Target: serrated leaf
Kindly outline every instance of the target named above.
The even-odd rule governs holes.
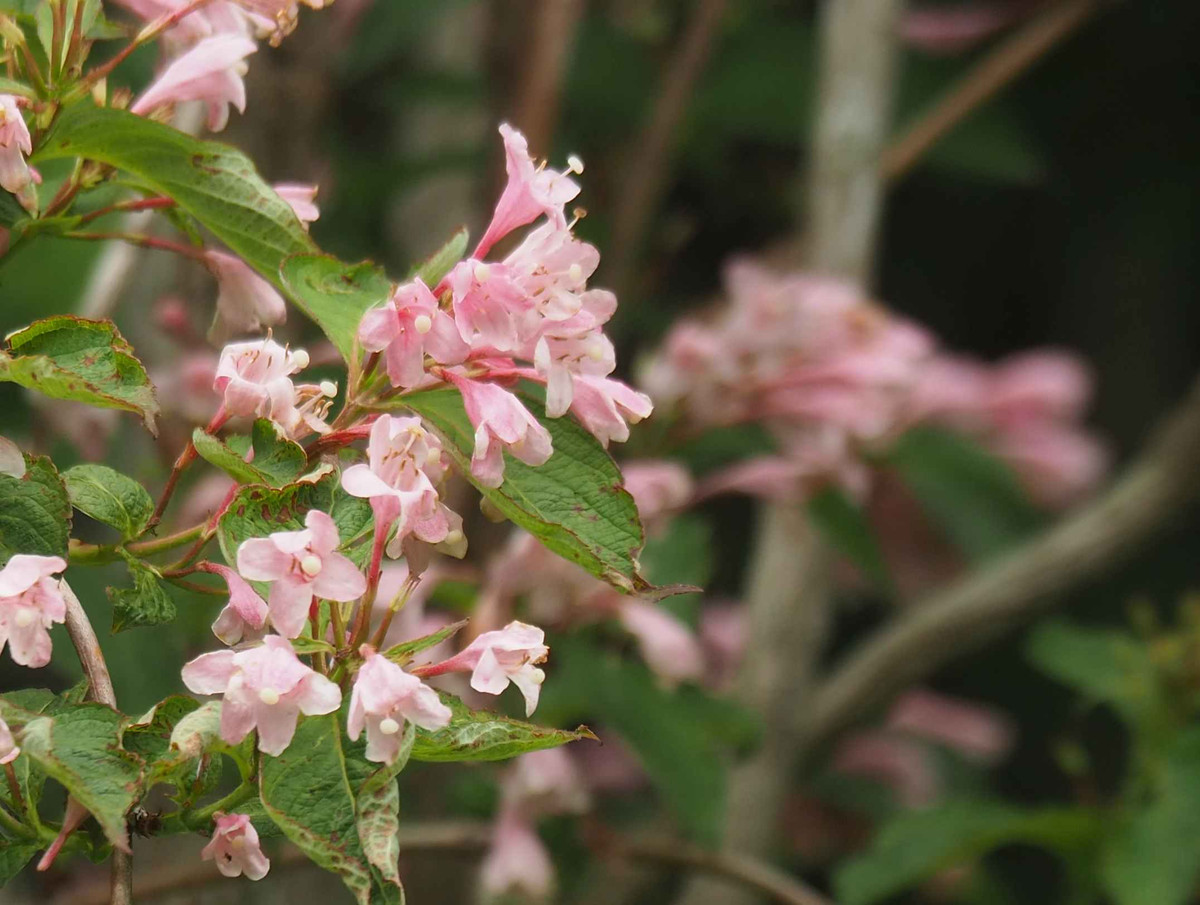
[[[120,409],[140,414],[149,432],[157,434],[156,421],[159,409],[153,386],[142,364],[133,354],[133,350],[111,322],[86,320],[67,314],[40,320],[8,336],[9,352],[0,352],[0,380],[10,381],[53,398],[77,401],[99,407]]]
[[[314,482],[301,481],[278,488],[247,486],[239,488],[229,506],[218,522],[218,540],[226,562],[236,562],[236,550],[245,539],[266,536],[274,532],[304,529],[305,513],[314,508],[329,513],[337,526],[344,547],[352,542],[369,536],[373,529],[373,518],[369,503],[365,500],[350,496],[341,489],[338,474],[328,474]],[[362,543],[346,551],[360,566],[371,551]]]
[[[20,741],[22,752],[32,758],[45,773],[62,784],[75,799],[92,813],[112,845],[127,848],[125,814],[141,796],[143,768],[140,758],[122,749],[121,744],[126,718],[106,706],[95,703],[82,703],[62,710],[51,716],[39,717],[25,724]]]
[[[253,483],[279,487],[297,479],[307,466],[307,456],[302,446],[286,437],[280,436],[274,424],[266,419],[257,419],[254,424],[250,441],[254,452],[253,460],[249,461],[226,443],[196,427],[192,440],[198,454],[208,462],[224,471],[240,483]]]
[[[875,536],[875,531],[862,509],[853,503],[843,490],[831,486],[818,491],[808,501],[809,515],[815,525],[837,551],[845,556],[879,589],[886,592],[893,587],[884,556]]]
[[[452,237],[432,255],[420,264],[412,269],[407,279],[419,278],[432,290],[461,258],[466,254],[469,233],[464,226],[456,231]]]
[[[357,782],[355,793],[360,800],[365,796],[372,796],[386,785],[395,785],[394,780],[405,768],[410,760],[415,743],[417,731],[416,725],[407,722],[396,759],[392,762],[382,765],[365,760],[365,735],[360,741],[350,743],[348,747],[349,753],[351,780]]]
[[[450,724],[444,729],[434,732],[418,729],[411,757],[415,760],[432,762],[485,761],[505,760],[528,752],[556,747],[582,739],[597,739],[585,725],[573,731],[544,727],[498,715],[487,711],[473,711],[455,696],[439,691],[439,697],[451,710],[453,715]]]
[[[172,735],[179,722],[197,710],[201,706],[195,699],[182,695],[171,695],[162,701],[126,729],[123,740],[125,749],[141,757],[147,766],[147,787],[170,776],[179,766],[171,752],[171,741]]]
[[[87,680],[83,680],[75,686],[57,695],[46,689],[22,689],[6,693],[0,697],[0,715],[11,723],[27,722],[41,715],[52,715],[64,709],[82,702],[88,690]],[[13,766],[24,801],[35,808],[40,800],[46,776],[29,757],[18,757]],[[0,799],[13,804],[7,784],[0,784]]]
[[[0,564],[6,563],[11,556],[17,553],[67,557],[71,520],[71,507],[66,489],[52,462],[46,457],[31,457],[26,455],[26,474],[20,478],[0,473]]]
[[[118,530],[126,540],[137,537],[144,531],[153,513],[154,503],[142,484],[104,465],[82,464],[67,470],[62,476],[71,504],[81,512]]]
[[[505,479],[498,489],[476,485],[485,499],[506,517],[538,538],[546,547],[627,593],[650,588],[638,572],[636,558],[644,543],[643,529],[633,500],[623,485],[621,474],[610,456],[595,438],[570,417],[546,419],[542,404],[524,395],[521,400],[552,436],[554,453],[543,466],[528,466],[505,453]],[[404,395],[397,402],[421,416],[438,432],[446,450],[470,481],[470,461],[474,446],[474,432],[458,392],[448,387]]]
[[[446,626],[430,634],[408,641],[399,643],[383,652],[386,658],[401,665],[405,665],[412,660],[415,655],[439,644],[452,637],[468,624],[468,620],[462,620]]]
[[[131,557],[126,559],[129,572],[135,584],[130,588],[107,588],[106,592],[113,607],[112,630],[114,634],[136,627],[158,625],[173,621],[177,615],[177,609],[164,584],[154,570]]]
[[[303,254],[290,257],[281,264],[281,277],[284,287],[319,324],[347,360],[351,357],[359,324],[366,311],[387,301],[392,293],[393,285],[382,270],[370,262],[347,264],[329,255]]]
[[[398,873],[399,845],[399,790],[396,782],[392,781],[383,784],[373,790],[360,795],[358,802],[359,811],[357,825],[359,838],[367,859],[378,871],[383,880],[399,888],[403,887]]]
[[[403,893],[399,886],[384,879],[368,860],[358,833],[358,809],[347,767],[346,753],[337,714],[301,719],[290,746],[279,757],[263,756],[260,765],[259,785],[262,803],[271,820],[317,865],[339,875],[361,905],[403,902]]]

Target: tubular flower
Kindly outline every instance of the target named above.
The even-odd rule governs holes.
[[[297,657],[289,640],[269,634],[261,646],[242,651],[225,650],[204,654],[187,663],[182,670],[183,683],[194,693],[224,695],[221,711],[220,736],[228,744],[237,744],[257,727],[259,751],[274,756],[281,754],[291,742],[300,713],[318,715],[333,712],[340,706],[341,692],[336,684],[303,664]]]
[[[260,880],[269,872],[270,860],[262,853],[258,834],[248,816],[243,814],[225,814],[219,811],[214,814],[214,830],[211,841],[201,850],[201,859],[214,860],[220,873],[227,877],[234,878],[244,874],[252,881]]]
[[[527,716],[531,715],[536,708],[545,674],[537,665],[545,660],[549,653],[543,629],[514,620],[502,629],[483,633],[461,652],[441,663],[416,669],[413,673],[423,676],[434,676],[457,671],[471,671],[470,686],[480,692],[495,695],[502,693],[510,683],[516,685],[525,699]]]
[[[219,292],[216,305],[216,313],[209,335],[215,342],[223,342],[234,334],[254,332],[284,322],[286,318],[286,303],[272,286],[239,258],[223,252],[208,251],[205,256],[207,266],[218,282]]]
[[[206,571],[219,575],[226,580],[230,598],[212,626],[213,634],[224,643],[231,646],[244,642],[256,642],[265,635],[268,615],[268,606],[246,581],[234,569],[214,563],[203,563],[202,568]]]
[[[330,515],[315,509],[307,512],[304,530],[272,533],[268,538],[253,538],[243,542],[237,552],[237,570],[246,579],[273,582],[267,603],[272,623],[284,637],[294,638],[303,631],[314,597],[342,602],[354,600],[366,591],[366,579],[352,561],[335,550],[340,542],[337,528]]]
[[[257,49],[253,40],[239,34],[219,34],[202,40],[169,64],[130,108],[133,113],[144,116],[165,105],[185,101],[203,101],[208,107],[208,128],[212,131],[221,131],[227,125],[230,105],[244,113],[246,102],[246,93],[243,79],[247,71],[246,57]]]
[[[366,351],[384,353],[388,375],[393,385],[406,388],[418,385],[426,378],[424,355],[428,354],[441,364],[458,364],[465,360],[470,349],[460,336],[451,317],[439,309],[436,298],[419,277],[400,287],[386,305],[369,311],[362,319],[358,333],[359,341]]]
[[[477,381],[447,371],[447,378],[461,391],[466,411],[475,431],[471,471],[485,486],[496,487],[502,483],[504,470],[503,448],[520,461],[533,466],[544,464],[553,452],[550,434],[529,412],[513,394],[493,383]]]
[[[63,571],[68,564],[61,557],[19,554],[12,556],[0,573],[0,653],[7,643],[14,662],[27,667],[43,667],[50,661],[52,646],[49,629],[52,624],[65,622],[66,606],[58,581],[51,577],[54,573]]]
[[[31,137],[15,96],[0,93],[0,186],[14,195],[22,195],[31,187],[35,180],[26,160],[32,149]]]
[[[296,389],[290,377],[308,365],[309,355],[303,350],[289,351],[271,339],[229,344],[222,350],[213,384],[214,390],[222,395],[225,412],[228,416],[263,417],[279,422],[289,418],[296,407]]]
[[[367,735],[366,759],[374,762],[393,763],[399,755],[405,720],[433,732],[449,725],[452,714],[448,706],[442,703],[435,691],[369,646],[365,645],[360,649],[364,662],[358,673],[351,696],[347,727],[349,738],[357,740],[365,727]]]

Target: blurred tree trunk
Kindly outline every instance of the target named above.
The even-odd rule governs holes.
[[[749,627],[746,657],[740,681],[740,701],[756,710],[765,728],[760,747],[733,770],[729,787],[723,844],[729,850],[766,858],[776,850],[780,809],[793,791],[803,739],[804,712],[810,700],[832,610],[831,554],[800,507],[772,503],[761,511],[746,600]],[[800,197],[807,223],[802,253],[799,245],[792,258],[815,272],[834,274],[869,289],[882,202],[879,160],[890,126],[896,52],[895,27],[901,0],[830,0],[822,10],[818,115],[808,176]],[[709,879],[692,881],[682,900],[688,905],[752,905],[760,899],[755,893]]]

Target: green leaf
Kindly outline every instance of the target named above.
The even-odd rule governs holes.
[[[0,889],[20,873],[41,848],[40,844],[19,843],[0,838]]]
[[[874,530],[862,509],[853,503],[843,490],[830,486],[818,491],[808,500],[808,511],[813,522],[837,550],[848,558],[869,579],[882,591],[890,591],[893,586],[882,551],[877,542]]]
[[[10,381],[53,398],[72,400],[100,407],[121,409],[139,414],[152,434],[158,433],[155,422],[159,411],[154,389],[142,364],[133,354],[132,349],[111,322],[86,320],[67,314],[40,320],[8,336],[9,353],[0,352],[0,380]]]
[[[333,645],[325,641],[309,637],[301,636],[291,640],[293,650],[299,655],[307,655],[315,653],[332,653],[336,650]]]
[[[17,223],[26,217],[27,213],[11,193],[0,189],[0,227],[11,228]]]
[[[163,582],[154,570],[132,557],[126,557],[127,565],[134,582],[133,588],[107,588],[106,592],[113,607],[112,630],[114,634],[136,627],[158,625],[173,621],[177,615],[177,609]]]
[[[290,257],[282,263],[281,276],[284,287],[292,297],[322,328],[347,361],[352,357],[358,327],[364,312],[384,303],[391,297],[393,285],[384,272],[370,261],[349,265],[329,255],[302,254]]]
[[[238,766],[244,780],[252,775],[253,750],[253,735],[249,736],[240,744],[233,746],[226,744],[220,736],[221,701],[210,701],[181,717],[171,730],[168,748],[154,768],[164,775],[207,754],[221,753],[230,756]]]
[[[469,235],[464,226],[458,230],[441,248],[419,265],[413,268],[407,279],[419,278],[431,289],[435,287],[457,262],[463,258],[466,252]]]
[[[0,715],[13,724],[27,722],[41,715],[51,715],[81,702],[87,694],[88,683],[84,680],[75,686],[57,695],[46,689],[20,689],[0,696]],[[44,788],[45,775],[29,757],[18,757],[13,766],[24,801],[36,808]],[[0,799],[13,803],[6,783],[0,783]]]
[[[1087,628],[1062,622],[1050,622],[1035,627],[1026,644],[1025,654],[1042,672],[1083,693],[1091,700],[1109,704],[1127,721],[1138,724],[1160,712],[1165,705],[1161,688],[1149,649],[1128,633],[1116,630]]]
[[[595,735],[583,725],[573,731],[547,728],[484,711],[473,711],[455,696],[439,691],[439,697],[452,711],[452,720],[446,728],[435,732],[418,729],[411,757],[415,760],[429,762],[488,761],[504,760],[533,751],[556,747],[582,739],[596,739]]]
[[[126,540],[137,537],[144,531],[153,513],[154,503],[145,488],[135,480],[103,465],[82,464],[68,470],[62,475],[71,504],[77,509],[92,518],[116,528]]]
[[[53,716],[41,716],[27,723],[21,735],[22,752],[32,758],[45,773],[62,784],[75,799],[92,813],[112,845],[126,847],[125,814],[141,796],[143,771],[141,759],[120,747],[127,719],[106,706],[95,703],[83,703],[61,710]]]
[[[980,560],[995,555],[1034,533],[1046,524],[1046,516],[1032,504],[1010,469],[1002,462],[965,437],[935,428],[919,427],[907,432],[885,456],[886,463],[894,466],[925,509],[943,528],[949,539],[973,559]]]
[[[484,498],[505,516],[537,537],[546,547],[627,593],[651,589],[638,572],[636,558],[644,543],[643,529],[633,500],[623,485],[621,475],[613,460],[595,438],[570,417],[546,419],[543,404],[522,395],[522,401],[552,435],[554,453],[546,463],[537,467],[526,465],[505,453],[505,479],[499,488],[478,487]],[[401,396],[398,402],[421,416],[438,432],[448,452],[469,480],[475,435],[458,392],[448,387]]]
[[[1193,727],[1180,734],[1167,753],[1152,801],[1133,813],[1107,840],[1101,858],[1101,874],[1105,887],[1116,905],[1181,905],[1193,899],[1197,882],[1200,878],[1200,730]]]
[[[403,894],[398,884],[387,880],[373,867],[363,847],[358,830],[358,807],[349,773],[338,714],[303,718],[288,749],[278,757],[262,756],[259,780],[261,800],[268,815],[297,846],[317,865],[339,875],[361,905],[403,902]]]
[[[400,853],[399,838],[399,790],[396,782],[390,781],[359,797],[358,802],[359,809],[357,826],[360,842],[368,860],[378,871],[384,881],[398,888],[402,886],[398,871],[398,861]]]
[[[1101,827],[1094,816],[1082,810],[1060,809],[1024,810],[989,801],[957,801],[927,810],[902,812],[879,831],[868,850],[843,862],[834,875],[834,889],[839,905],[870,905],[899,893],[943,869],[977,857],[1002,844],[1027,843],[1062,850],[1079,849]]]
[[[281,436],[273,422],[267,419],[257,419],[254,424],[250,441],[255,454],[251,462],[225,443],[197,427],[193,434],[193,443],[198,454],[208,462],[224,471],[240,483],[253,483],[279,487],[297,479],[307,466],[307,456],[302,446],[285,436]]]
[[[452,637],[468,624],[468,620],[462,620],[446,626],[430,634],[398,644],[383,652],[388,659],[401,665],[405,665],[413,659],[416,654],[433,647]]]
[[[0,563],[5,563],[13,555],[19,553],[67,557],[71,520],[71,506],[66,488],[49,458],[26,456],[26,474],[18,479],[6,474],[0,474]]]
[[[263,276],[279,285],[279,268],[285,257],[315,251],[315,246],[290,206],[264,182],[245,153],[220,143],[199,140],[163,124],[121,110],[97,107],[85,100],[61,111],[34,157],[39,160],[76,157],[103,162],[133,175],[143,187],[171,198]]]
[[[266,536],[275,532],[303,529],[306,512],[315,508],[330,514],[338,528],[344,549],[351,542],[368,537],[373,530],[373,519],[369,503],[365,500],[350,496],[342,490],[337,473],[330,473],[315,481],[301,481],[278,488],[259,486],[244,486],[239,489],[218,523],[217,537],[223,554],[227,562],[236,562],[236,550],[245,539]],[[361,543],[346,552],[361,565],[370,552],[367,545]]]

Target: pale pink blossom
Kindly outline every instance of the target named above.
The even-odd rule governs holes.
[[[306,228],[311,223],[319,219],[320,214],[319,209],[315,201],[318,190],[316,185],[297,183],[277,183],[273,185],[274,191],[292,208],[297,217]]]
[[[1012,467],[1035,502],[1050,508],[1063,508],[1082,497],[1097,485],[1108,469],[1109,455],[1103,445],[1093,437],[1069,425],[1049,423],[1006,430],[987,442],[992,450]]]
[[[434,731],[444,728],[449,724],[452,714],[433,689],[365,644],[360,650],[364,660],[356,678],[351,697],[347,725],[348,736],[357,741],[365,727],[367,735],[366,759],[374,762],[393,763],[399,754],[404,724],[408,721],[423,729]]]
[[[886,724],[889,729],[906,733],[943,744],[970,759],[986,764],[994,764],[1011,751],[1016,731],[1010,719],[987,707],[925,690],[919,689],[907,692],[897,699],[887,717]]]
[[[931,761],[929,754],[919,743],[881,731],[863,731],[852,735],[839,743],[832,762],[833,769],[840,773],[864,776],[875,780],[889,787],[903,806],[910,808],[925,808],[934,804],[942,792],[942,782]]]
[[[183,683],[194,693],[206,695],[223,694],[219,735],[229,744],[237,744],[257,727],[259,751],[274,756],[281,754],[292,741],[299,715],[318,715],[333,712],[340,706],[341,692],[336,684],[303,664],[297,657],[289,641],[277,635],[267,635],[260,646],[241,651],[226,650],[204,654],[187,663],[182,670]]]
[[[65,622],[66,606],[60,584],[52,575],[67,568],[66,561],[56,556],[18,554],[11,557],[0,573],[0,653],[7,644],[14,662],[27,667],[43,667],[51,660],[52,645],[49,630],[53,624]]]
[[[521,133],[505,123],[498,128],[505,144],[507,184],[497,204],[491,221],[474,252],[473,257],[481,259],[494,244],[514,229],[529,223],[544,215],[558,228],[566,228],[564,206],[579,194],[579,186],[566,174],[582,172],[582,164],[575,158],[570,159],[568,171],[561,173],[537,166],[530,156],[527,141]]]
[[[393,385],[406,388],[416,386],[426,379],[425,354],[442,364],[458,364],[465,360],[470,349],[460,336],[452,317],[439,308],[436,298],[418,277],[411,282],[400,286],[386,305],[367,312],[360,323],[358,334],[360,344],[367,352],[384,352],[387,371]]]
[[[12,733],[10,728],[4,720],[0,717],[0,765],[5,765],[11,763],[19,756],[20,750]]]
[[[503,451],[507,452],[524,463],[533,466],[543,465],[553,453],[551,435],[529,412],[514,394],[493,383],[474,380],[447,371],[447,377],[462,394],[466,412],[475,430],[471,472],[484,486],[497,487],[502,483],[504,470]]]
[[[219,575],[226,581],[229,594],[229,600],[212,626],[213,634],[225,644],[232,646],[244,642],[257,642],[265,635],[269,610],[267,605],[246,581],[233,569],[216,563],[206,562],[197,567],[205,571]]]
[[[511,279],[529,298],[539,316],[551,321],[561,321],[573,317],[582,308],[586,282],[598,267],[600,255],[595,247],[574,237],[569,229],[549,221],[532,230],[518,247],[503,260]]]
[[[463,342],[475,347],[491,348],[501,352],[511,352],[517,349],[522,339],[522,327],[526,325],[528,315],[534,310],[534,303],[506,264],[488,263],[471,258],[455,264],[445,280],[451,291],[454,321]]]
[[[622,472],[625,488],[633,497],[642,521],[648,528],[659,525],[686,505],[694,492],[694,484],[688,470],[678,462],[664,460],[639,460],[623,463]]]
[[[535,817],[583,813],[590,804],[588,792],[581,772],[565,748],[559,747],[530,752],[515,759],[503,782],[503,793],[505,804],[517,808],[526,818]]]
[[[578,374],[573,377],[573,396],[570,409],[584,427],[606,447],[613,441],[623,442],[629,438],[629,424],[641,421],[652,413],[653,407],[650,397],[615,379]]]
[[[685,681],[697,681],[702,675],[705,668],[702,649],[694,633],[674,615],[654,603],[633,599],[624,599],[618,611],[618,618],[624,628],[637,640],[640,652],[652,672],[670,687]]]
[[[747,643],[747,622],[744,606],[736,602],[719,601],[706,604],[701,611],[699,637],[705,656],[706,667],[705,678],[708,687],[719,692],[729,691],[735,681],[745,655]]]
[[[278,422],[290,419],[296,407],[296,389],[290,377],[308,365],[309,355],[303,350],[291,351],[268,339],[231,344],[222,349],[213,384],[214,391],[222,395],[225,413],[231,417],[269,418]]]
[[[0,186],[14,195],[23,195],[35,181],[25,158],[32,152],[31,137],[16,98],[8,94],[0,94]]]
[[[285,301],[270,283],[261,277],[238,257],[223,252],[209,251],[205,255],[205,263],[218,282],[218,294],[215,317],[209,335],[214,342],[223,343],[232,335],[255,332],[285,321],[287,311]]]
[[[929,53],[941,55],[952,55],[965,52],[1017,21],[1034,5],[1025,0],[1006,0],[1002,2],[984,2],[973,0],[961,5],[918,5],[905,10],[900,19],[899,32],[905,43]]]
[[[549,901],[554,891],[556,882],[553,864],[543,842],[529,821],[510,808],[502,811],[493,829],[490,847],[480,866],[481,891],[485,902],[497,901],[515,893],[537,902]]]
[[[230,34],[248,37],[265,23],[252,17],[233,3],[226,0],[215,0],[186,15],[165,33],[165,43],[171,54],[185,49],[200,40],[219,34]],[[143,19],[153,21],[175,13],[187,5],[188,0],[115,0],[118,4]]]
[[[270,860],[262,853],[258,834],[249,817],[243,814],[226,814],[219,811],[214,814],[214,830],[211,840],[201,851],[201,860],[213,860],[222,875],[232,878],[245,874],[247,878],[253,881],[261,880],[269,872]]]
[[[463,650],[454,656],[440,663],[414,670],[416,675],[433,677],[451,672],[471,672],[471,687],[480,692],[498,696],[512,683],[518,687],[525,699],[527,716],[532,714],[536,708],[545,674],[537,665],[545,660],[549,652],[543,631],[535,626],[515,621],[498,630],[482,633]]]
[[[170,63],[130,108],[134,114],[147,115],[161,106],[186,101],[203,101],[208,107],[208,128],[213,131],[221,131],[228,122],[230,104],[240,112],[245,112],[246,94],[243,79],[247,69],[245,58],[257,49],[255,43],[245,36],[234,34],[220,34],[204,39]]]
[[[303,631],[314,598],[343,602],[356,599],[366,591],[366,579],[350,559],[335,550],[341,541],[332,517],[314,508],[306,514],[304,530],[277,532],[265,538],[253,538],[243,542],[237,550],[237,571],[247,580],[272,582],[268,603],[272,625],[285,637],[294,638]]]

